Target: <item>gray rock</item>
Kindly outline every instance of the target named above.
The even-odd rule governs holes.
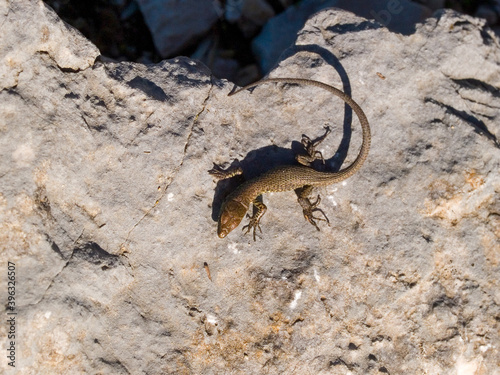
[[[228,0],[225,5],[225,19],[230,22],[237,22],[241,17],[245,17],[256,25],[262,26],[265,22],[275,14],[273,9],[266,0]]]
[[[264,0],[246,0],[243,5],[242,10],[242,16],[239,21],[238,25],[243,34],[248,38],[255,36],[263,25],[271,18],[275,15],[273,8]]]
[[[433,11],[445,8],[446,2],[445,0],[418,0],[417,2],[425,6]]]
[[[212,79],[207,68],[183,57],[153,65],[93,62],[99,51],[70,27],[66,27],[40,2],[3,2],[0,23],[8,36],[0,40],[2,71],[0,98],[0,266],[6,274],[8,260],[16,264],[17,374],[101,373],[106,374],[259,374],[495,373],[499,359],[500,175],[499,128],[500,44],[480,20],[447,12],[438,13],[409,36],[395,34],[377,24],[342,11],[326,10],[309,20],[272,75],[317,79],[346,90],[364,109],[372,124],[373,142],[369,159],[358,174],[338,185],[320,189],[322,207],[332,222],[319,232],[305,222],[292,192],[264,196],[268,208],[257,243],[237,230],[222,241],[216,237],[214,216],[226,183],[216,185],[206,171],[211,165],[239,158],[244,166],[252,166],[247,175],[293,157],[288,147],[304,133],[316,137],[327,123],[335,130],[321,146],[329,167],[353,161],[361,140],[357,119],[351,124],[341,102],[316,88],[271,84],[227,98],[232,84]],[[7,289],[4,283],[0,304],[7,306]],[[1,372],[13,373],[4,360],[0,361]],[[4,321],[0,328],[3,336],[8,328]]]
[[[217,53],[217,48],[218,38],[215,36],[209,36],[200,43],[195,51],[190,57],[201,62],[202,63],[207,66],[215,77],[234,80],[240,68],[237,60],[223,57]]]
[[[225,3],[224,8],[224,18],[229,22],[235,22],[241,17],[242,13],[243,5],[245,1],[246,0],[229,0]]]
[[[475,17],[483,18],[487,20],[488,25],[493,26],[497,24],[499,19],[500,11],[500,0],[494,0],[496,1],[486,2],[479,5],[475,13]]]
[[[242,15],[250,20],[256,24],[261,26],[270,18],[274,16],[274,11],[272,7],[264,0],[246,0],[243,5],[242,11]]]
[[[308,18],[313,14],[327,8],[332,7],[344,9],[366,18],[375,20],[393,31],[407,35],[413,33],[415,25],[431,15],[430,9],[408,0],[331,0],[303,0],[296,6],[289,7],[282,13],[268,21],[260,33],[252,42],[252,47],[261,67],[264,72],[268,72],[279,60],[281,53],[295,42],[296,33],[301,29]]]
[[[243,35],[248,39],[250,39],[258,33],[262,25],[264,25],[267,21],[276,14],[270,4],[265,0],[228,0],[225,4],[225,11],[224,15],[226,20],[231,23],[237,23],[238,26]]]
[[[211,28],[223,11],[218,0],[137,0],[146,23],[150,30],[156,47],[159,53],[164,57],[168,57],[173,55],[181,50],[190,46],[197,41]]]
[[[294,5],[292,4],[296,1],[294,0],[279,0],[279,1],[284,8],[285,6],[285,8],[289,6]]]

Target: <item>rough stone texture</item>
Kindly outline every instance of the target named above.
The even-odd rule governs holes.
[[[368,160],[359,173],[342,184],[321,189],[322,207],[332,221],[319,232],[305,222],[293,193],[272,194],[264,197],[269,209],[262,221],[263,232],[256,243],[237,230],[222,241],[216,237],[214,216],[227,183],[215,184],[206,172],[212,164],[239,158],[251,175],[293,157],[288,147],[303,134],[318,136],[326,123],[335,129],[322,146],[330,168],[353,160],[360,144],[359,124],[354,119],[350,135],[349,114],[340,101],[315,88],[272,84],[227,98],[232,84],[211,79],[210,72],[196,62],[182,58],[148,66],[126,63],[92,63],[99,52],[40,3],[1,1],[0,22],[9,37],[0,39],[2,78],[0,96],[0,231],[1,307],[6,306],[6,261],[17,264],[17,374],[55,374],[88,373],[117,374],[421,374],[497,374],[499,364],[500,284],[500,176],[499,125],[500,52],[498,40],[477,19],[440,12],[410,36],[402,36],[347,12],[327,10],[310,19],[272,76],[310,77],[345,89],[364,107],[373,129],[373,146]],[[3,359],[0,363],[1,372],[14,374]],[[6,324],[0,324],[1,341],[6,342]]]
[[[225,19],[230,22],[236,22],[242,17],[243,17],[257,26],[262,26],[267,20],[276,14],[270,4],[265,0],[228,0],[225,5]]]
[[[171,56],[183,49],[189,47],[209,30],[223,12],[218,0],[137,0],[138,3],[145,20],[151,32],[156,47],[158,51],[162,56],[167,57]]]
[[[294,43],[297,33],[304,25],[307,19],[313,14],[329,7],[334,7],[350,11],[360,16],[376,20],[393,31],[405,34],[412,34],[415,28],[416,23],[421,22],[432,14],[429,9],[409,0],[304,0],[297,5],[289,8],[284,12],[269,20],[259,35],[253,40],[252,45],[253,50],[263,71],[268,73],[279,60],[280,54]]]

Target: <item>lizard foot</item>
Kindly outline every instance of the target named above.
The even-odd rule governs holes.
[[[308,198],[304,198],[298,199],[303,209],[303,213],[306,220],[310,223],[319,231],[321,231],[317,224],[315,220],[326,221],[329,225],[329,220],[323,210],[317,207],[320,204],[321,200],[320,196],[318,194],[316,201],[312,204]],[[313,212],[320,212],[324,218],[320,217],[315,217]]]
[[[316,160],[321,160],[324,165],[325,163],[324,157],[321,152],[316,150],[316,148],[326,137],[331,131],[328,125],[325,129],[325,134],[315,140],[311,140],[311,138],[303,134],[302,137],[301,142],[307,154],[308,155],[297,155],[296,159],[300,164],[304,165],[309,166]]]
[[[263,202],[262,202],[258,196],[253,202],[254,211],[251,217],[248,213],[247,216],[250,220],[249,223],[242,228],[242,230],[246,230],[245,234],[249,233],[253,228],[253,238],[256,242],[256,229],[258,228],[261,233],[262,233],[260,226],[260,220],[265,213],[267,208]]]
[[[262,234],[262,231],[260,225],[260,217],[255,217],[255,215],[252,217],[249,216],[251,215],[246,214],[248,215],[246,216],[251,218],[250,219],[249,223],[242,228],[243,232],[246,228],[246,230],[245,234],[248,234],[253,228],[253,240],[256,241],[256,228],[257,230],[257,227]]]

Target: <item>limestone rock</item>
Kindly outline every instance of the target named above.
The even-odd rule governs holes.
[[[263,71],[267,72],[277,63],[282,52],[294,43],[296,34],[303,26],[307,19],[320,10],[332,7],[344,9],[366,18],[375,20],[393,31],[408,35],[414,33],[415,25],[431,15],[430,9],[409,0],[354,0],[304,0],[297,5],[289,8],[284,12],[269,20],[259,35],[253,40],[252,45],[253,50]]]
[[[9,36],[0,39],[2,70],[0,101],[0,267],[6,275],[7,261],[15,263],[18,276],[16,289],[17,333],[16,374],[67,374],[76,373],[131,374],[267,374],[496,373],[499,360],[500,182],[499,119],[500,55],[499,42],[481,20],[448,12],[439,13],[408,36],[394,33],[374,22],[337,10],[325,10],[309,20],[272,75],[311,78],[337,86],[353,96],[372,122],[373,142],[369,158],[359,173],[340,184],[321,189],[321,206],[331,221],[318,232],[304,220],[293,192],[264,196],[268,209],[256,242],[237,229],[224,240],[217,238],[215,216],[228,183],[215,184],[206,171],[213,165],[239,159],[249,177],[281,162],[292,162],[291,143],[305,134],[318,137],[327,123],[334,131],[320,146],[330,169],[353,161],[360,145],[359,124],[339,100],[315,87],[269,84],[228,98],[232,84],[213,79],[206,67],[186,58],[176,58],[157,65],[93,62],[99,52],[87,41],[63,23],[40,2],[1,2],[0,23]],[[5,281],[0,306],[7,306]],[[15,373],[1,360],[2,373]],[[1,324],[0,335],[5,338],[7,324]],[[54,31],[44,40],[43,27]]]
[[[183,49],[188,47],[201,38],[213,25],[222,13],[222,10],[218,0],[137,0],[142,13],[153,37],[154,42],[157,49],[160,54],[165,57],[171,56]]]
[[[29,61],[35,56],[42,55],[55,62],[55,66],[59,69],[77,71],[91,67],[99,53],[98,49],[81,35],[78,31],[66,24],[48,7],[42,2],[35,2],[37,6],[29,7],[29,14],[19,20],[19,12],[27,11],[22,1],[1,1],[0,10],[3,19],[1,49],[2,60],[0,64],[0,84],[3,90],[16,86],[19,75],[23,73],[24,66],[29,65]],[[43,22],[35,22],[31,20],[41,18]],[[11,40],[5,40],[5,36],[9,36]],[[12,43],[13,38],[17,44]]]

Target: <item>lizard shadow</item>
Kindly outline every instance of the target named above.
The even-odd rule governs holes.
[[[307,155],[301,142],[293,140],[290,148],[281,147],[274,145],[264,147],[250,151],[242,160],[234,159],[228,168],[242,167],[243,175],[238,175],[231,178],[217,181],[212,208],[212,220],[217,221],[222,204],[228,195],[246,181],[250,180],[277,167],[285,165],[301,165],[295,160],[296,155]],[[339,170],[330,161],[335,158],[329,158],[323,163],[319,160],[314,161],[312,167],[317,170],[323,171],[335,172]],[[320,137],[313,139],[314,142]]]
[[[294,45],[283,53],[280,58],[283,61],[296,55],[302,52],[307,52],[316,54],[330,66],[336,70],[342,82],[342,90],[348,95],[352,97],[352,92],[350,82],[346,71],[337,57],[328,50],[317,45]],[[334,160],[327,160],[331,163],[333,163],[339,167],[345,160],[348,153],[352,135],[352,108],[345,102],[344,104],[343,136],[337,151],[334,156]],[[312,62],[310,62],[311,68],[321,65],[321,61],[312,60]]]
[[[295,160],[295,155],[300,154],[304,154],[304,149],[300,141],[293,141],[290,149],[273,145],[254,150],[249,152],[242,161],[234,160],[229,168],[240,166],[243,170],[243,176],[239,175],[229,179],[218,181],[215,191],[212,209],[212,220],[217,221],[221,206],[226,196],[245,181],[258,176],[280,165],[296,165],[300,164]],[[346,102],[344,104],[343,135],[336,153],[331,157],[325,160],[324,164],[320,161],[315,161],[313,165],[313,169],[332,172],[339,171],[347,156],[352,135],[352,109]],[[351,96],[351,86],[347,73],[338,59],[335,55],[326,49],[315,45],[295,45],[284,52],[279,60],[283,61],[296,55],[302,52],[311,52],[317,54],[325,62],[336,70],[342,82],[342,89],[347,95]],[[310,67],[313,68],[322,64],[321,60],[308,60]]]

